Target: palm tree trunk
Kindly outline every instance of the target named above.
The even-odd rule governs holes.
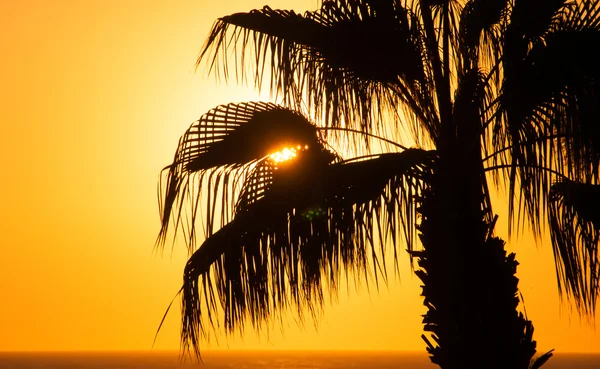
[[[486,218],[483,206],[485,178],[477,155],[469,160],[469,153],[462,155],[445,155],[441,157],[435,172],[431,187],[420,202],[421,223],[418,227],[424,251],[416,253],[421,270],[415,271],[423,283],[424,303],[428,310],[423,319],[424,330],[430,333],[431,340],[424,335],[432,361],[444,369],[505,368],[527,369],[535,352],[532,323],[516,310],[518,306],[516,268],[518,264],[514,254],[507,255],[504,241],[493,236],[493,222]],[[466,145],[458,143],[451,152],[455,153]]]

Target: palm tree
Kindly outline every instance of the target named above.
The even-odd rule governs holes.
[[[592,0],[327,0],[317,10],[303,14],[267,8],[221,17],[214,25],[198,61],[208,61],[212,71],[227,77],[233,73],[240,80],[252,79],[258,87],[267,85],[282,105],[256,102],[222,105],[207,113],[182,136],[174,160],[160,176],[162,228],[157,243],[164,246],[170,224],[187,242],[191,256],[185,268],[182,291],[182,345],[198,352],[201,341],[222,324],[229,333],[248,323],[256,327],[288,308],[311,312],[323,303],[325,290],[334,292],[343,278],[376,279],[386,276],[386,254],[395,257],[403,239],[417,266],[415,272],[422,281],[425,307],[423,338],[432,361],[443,368],[524,368],[541,366],[552,353],[531,361],[536,351],[532,323],[519,313],[515,255],[504,251],[504,241],[494,236],[495,217],[487,184],[508,187],[510,220],[521,230],[527,228],[539,236],[542,222],[549,222],[559,288],[584,314],[593,315],[599,290],[600,263],[598,258],[600,131],[595,124],[600,117],[600,70],[595,50],[600,44],[600,3]],[[202,220],[203,243],[196,248],[196,219]],[[415,145],[409,149],[400,144],[408,131]],[[343,158],[352,151],[356,157]]]

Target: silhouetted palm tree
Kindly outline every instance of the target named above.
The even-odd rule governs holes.
[[[259,88],[267,79],[272,93],[284,106],[256,102],[217,106],[190,127],[181,140],[173,163],[166,168],[161,181],[162,227],[158,243],[164,245],[169,224],[184,235],[192,254],[186,266],[182,291],[182,344],[197,351],[201,338],[220,325],[215,314],[224,314],[224,329],[231,332],[249,322],[254,328],[288,307],[311,311],[323,302],[324,287],[334,291],[343,277],[361,280],[385,276],[385,254],[396,255],[401,235],[418,264],[416,273],[423,282],[425,339],[432,361],[444,368],[528,368],[535,351],[532,323],[519,313],[515,254],[506,255],[503,241],[494,236],[494,216],[487,184],[506,185],[510,199],[509,214],[513,224],[540,234],[541,222],[549,222],[560,290],[585,314],[594,314],[599,288],[598,240],[600,225],[599,199],[600,71],[596,48],[600,45],[600,6],[597,1],[533,0],[324,0],[319,10],[303,14],[265,8],[223,17],[216,22],[198,61],[208,59],[213,71],[229,76],[232,57],[236,79],[252,79]],[[326,142],[344,146],[359,156],[346,160]],[[204,243],[196,249],[196,218],[204,220]],[[398,143],[406,132],[412,133],[416,148],[406,149]],[[549,352],[531,366],[538,367],[550,357]]]

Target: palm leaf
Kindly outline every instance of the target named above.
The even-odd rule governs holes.
[[[569,0],[515,0],[512,10],[510,26],[516,35],[528,41],[535,39],[545,34],[548,30],[553,22],[558,21],[564,16],[567,11]]]
[[[483,56],[482,65],[488,65],[492,70],[500,59],[501,48],[500,35],[498,26],[505,16],[509,2],[508,0],[470,0],[465,5],[461,13],[460,26],[460,41],[462,62],[466,68],[473,67],[480,61],[478,57]]]
[[[517,223],[522,225],[525,218],[531,220],[534,231],[539,232],[541,228],[539,221],[545,217],[548,191],[555,175],[583,181],[598,177],[600,134],[595,123],[600,118],[598,86],[600,75],[597,66],[599,60],[588,46],[600,44],[600,6],[586,1],[572,6],[560,8],[552,14],[561,14],[560,18],[554,17],[544,32],[542,38],[532,41],[525,55],[518,57],[507,38],[505,48],[504,70],[505,78],[502,94],[500,114],[494,128],[496,148],[510,147],[510,155],[497,156],[497,161],[511,168],[506,173],[509,179],[512,217],[515,199],[519,210]],[[586,21],[574,17],[582,13],[587,14]],[[520,180],[520,189],[516,188]]]
[[[300,104],[307,93],[307,103],[317,116],[324,116],[333,127],[346,125],[367,131],[372,130],[373,119],[382,117],[384,112],[397,113],[398,102],[402,100],[427,127],[431,136],[434,132],[433,122],[437,121],[427,73],[423,66],[422,37],[418,19],[398,1],[379,2],[347,1],[324,1],[320,10],[299,15],[292,11],[276,10],[267,7],[247,13],[239,13],[221,18],[214,26],[201,54],[199,61],[212,54],[211,65],[222,64],[226,77],[228,73],[228,57],[232,48],[239,68],[235,72],[245,79],[246,65],[249,61],[255,64],[253,79],[260,86],[267,64],[271,77],[271,91],[282,94],[287,102]]]
[[[503,14],[506,10],[509,0],[470,0],[465,5],[461,14],[461,35],[462,41],[467,48],[475,48],[479,43],[479,38],[482,32],[491,29],[491,27],[500,22]]]
[[[188,244],[192,250],[195,236],[194,228],[190,224],[194,225],[201,198],[200,188],[206,185],[214,190],[206,193],[206,235],[212,234],[216,208],[221,207],[222,225],[227,222],[226,214],[230,213],[232,194],[249,174],[251,164],[271,153],[278,151],[286,147],[321,147],[316,127],[300,114],[270,103],[252,102],[246,103],[222,105],[211,110],[191,126],[181,138],[172,164],[166,167],[163,171],[159,185],[160,191],[164,196],[159,198],[162,225],[157,244],[164,245],[169,224],[173,220],[175,227],[175,234],[180,226],[184,230]],[[184,225],[186,208],[191,209],[188,223]]]
[[[597,297],[600,290],[600,260],[598,256],[598,246],[600,239],[600,215],[597,211],[600,207],[600,185],[577,183],[570,181],[564,181],[553,184],[549,206],[550,230],[553,243],[559,288],[562,292],[566,292],[568,297],[572,297],[580,310],[593,315],[595,311]]]
[[[290,307],[295,307],[301,316],[305,308],[313,312],[322,305],[325,285],[331,293],[336,291],[343,271],[359,280],[368,272],[368,253],[372,255],[371,262],[375,277],[385,271],[384,246],[389,239],[396,246],[396,238],[402,228],[411,248],[415,218],[414,197],[420,194],[435,155],[430,152],[415,149],[396,154],[388,154],[330,164],[330,156],[311,149],[300,152],[293,162],[276,167],[273,163],[261,163],[241,195],[253,201],[240,201],[235,218],[231,222],[208,238],[191,257],[186,267],[182,295],[183,301],[182,344],[197,350],[201,339],[209,336],[208,328],[216,325],[214,318],[219,311],[224,312],[224,327],[229,332],[243,328],[246,321],[257,328],[268,318]]]

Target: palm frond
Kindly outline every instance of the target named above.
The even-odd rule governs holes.
[[[562,28],[573,30],[592,29],[598,29],[600,26],[600,3],[593,0],[583,0],[572,3],[565,15],[559,22]]]
[[[564,87],[559,98],[559,107],[551,119],[552,128],[560,138],[558,148],[563,153],[559,158],[559,164],[570,179],[587,183],[597,183],[600,178],[600,132],[597,123],[600,118],[600,70],[598,66],[600,60],[595,53],[588,51],[592,45],[600,45],[600,3],[593,1],[577,1],[567,8],[563,18],[558,21],[553,31],[545,39],[547,50],[546,56],[554,59],[554,67],[547,68],[549,73],[560,71],[558,81]]]
[[[509,0],[469,0],[465,5],[461,13],[460,26],[460,41],[462,62],[466,68],[473,68],[479,60],[479,56],[483,51],[484,65],[492,66],[499,59],[500,49],[501,47],[499,33],[495,28],[501,22],[507,11]],[[495,59],[493,62],[490,61],[491,57]]]
[[[212,234],[215,213],[220,206],[222,217],[221,225],[228,222],[226,216],[233,205],[231,196],[249,174],[252,164],[269,154],[287,147],[320,147],[321,143],[315,126],[299,113],[270,103],[250,102],[244,103],[223,105],[213,109],[204,115],[188,129],[181,138],[172,164],[164,169],[159,182],[159,202],[162,225],[157,244],[164,245],[169,224],[172,220],[175,226],[175,234],[180,226],[186,234],[186,238],[192,250],[195,236],[194,224],[202,195],[206,196],[206,235]],[[204,186],[213,189],[203,195],[199,189]],[[187,207],[190,211],[185,215]]]
[[[569,297],[573,299],[580,311],[594,315],[597,297],[600,291],[600,262],[598,246],[600,239],[600,215],[598,211],[600,207],[600,185],[585,184],[568,181],[554,183],[551,190],[549,208],[550,231],[553,244],[559,289]]]
[[[369,2],[347,0],[343,1],[324,1],[320,10],[299,15],[292,11],[276,10],[267,7],[247,13],[239,13],[221,18],[214,26],[201,54],[198,62],[211,55],[211,66],[220,65],[228,76],[228,58],[234,56],[237,63],[236,75],[246,77],[246,62],[255,64],[253,79],[260,87],[265,72],[270,72],[272,93],[282,94],[287,104],[307,103],[317,116],[326,118],[328,124],[335,127],[345,126],[372,132],[375,122],[386,113],[397,114],[398,102],[403,101],[422,124],[427,125],[430,135],[434,134],[435,111],[430,83],[423,64],[424,54],[420,24],[416,16],[402,6],[401,1]]]
[[[274,173],[277,167],[273,161],[268,158],[259,162],[244,182],[244,185],[236,204],[235,214],[236,214],[246,210],[258,201],[264,197],[272,182]]]
[[[510,20],[510,26],[516,35],[528,41],[533,40],[545,34],[553,23],[563,18],[567,11],[570,1],[568,0],[515,0],[512,10]]]
[[[256,329],[269,317],[293,306],[301,316],[305,308],[312,312],[323,304],[325,285],[331,293],[335,293],[344,273],[358,281],[369,272],[371,262],[374,278],[385,272],[385,246],[390,240],[394,246],[393,253],[396,257],[397,236],[404,234],[412,249],[415,217],[415,197],[420,195],[435,157],[435,153],[414,149],[395,154],[388,154],[330,164],[331,156],[310,149],[301,152],[288,164],[277,167],[272,163],[263,163],[262,169],[257,169],[250,184],[244,189],[242,197],[250,200],[240,201],[235,218],[227,225],[207,239],[189,260],[185,270],[183,293],[182,345],[199,350],[200,340],[209,336],[210,329],[216,327],[215,315],[222,310],[224,316],[224,327],[229,333],[242,328],[247,321]]]
[[[533,43],[524,56],[517,58],[512,53],[507,39],[504,67],[505,80],[503,85],[500,114],[494,128],[496,148],[511,147],[510,154],[497,157],[502,164],[510,163],[512,167],[508,173],[511,200],[517,195],[517,181],[520,181],[518,223],[527,218],[531,221],[534,231],[540,232],[539,220],[545,217],[548,191],[553,180],[553,171],[574,180],[583,181],[598,180],[600,136],[595,123],[600,118],[598,84],[600,80],[600,72],[597,67],[598,57],[588,49],[590,45],[600,44],[599,12],[596,4],[591,8],[581,5],[560,7],[561,17],[553,20],[544,33],[543,38]],[[589,15],[586,21],[581,20],[575,21],[572,14],[581,14],[584,7]],[[522,145],[526,142],[536,142],[535,145]],[[544,168],[551,169],[540,171],[534,168]],[[511,215],[515,205],[511,202]]]
[[[563,153],[559,158],[559,165],[563,165],[565,174],[575,181],[599,180],[600,152],[600,131],[597,123],[600,118],[600,71],[597,66],[600,60],[594,53],[584,51],[591,45],[600,45],[600,28],[596,30],[568,31],[558,32],[547,42],[553,53],[547,56],[556,58],[556,63],[562,72],[559,81],[565,86],[557,99],[557,107],[550,120],[554,132],[561,137],[558,147]]]
[[[466,48],[475,48],[479,43],[479,39],[483,31],[488,30],[494,25],[500,22],[501,18],[507,7],[509,0],[495,0],[491,1],[481,0],[469,0],[463,8],[460,27],[461,31],[461,39]]]

